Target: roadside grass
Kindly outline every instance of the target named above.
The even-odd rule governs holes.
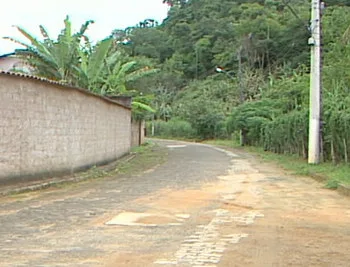
[[[156,135],[154,136],[147,136],[147,139],[151,140],[154,139],[171,140],[181,141],[188,142],[200,142],[202,141],[198,138],[194,138],[178,137],[174,137],[163,135]]]
[[[126,175],[132,175],[137,174],[156,167],[162,164],[167,160],[167,156],[168,152],[166,147],[162,147],[158,145],[151,141],[147,141],[144,145],[132,148],[131,153],[135,155],[135,157],[128,161],[118,165],[114,172]]]
[[[339,184],[350,185],[350,165],[343,164],[339,164],[335,165],[331,163],[327,162],[316,165],[312,165],[308,164],[306,160],[296,155],[280,154],[276,154],[271,152],[265,151],[261,148],[257,147],[242,147],[234,141],[230,140],[210,140],[203,143],[209,144],[228,147],[237,149],[241,149],[244,151],[252,153],[259,156],[262,159],[269,162],[275,162],[280,166],[284,168],[293,172],[294,174],[299,175],[313,176],[314,177],[319,179],[317,180],[325,181],[325,187],[331,189],[336,189]]]

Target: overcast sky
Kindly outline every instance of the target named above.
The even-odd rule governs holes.
[[[5,40],[1,37],[8,36],[24,40],[18,32],[12,25],[17,25],[22,27],[31,33],[40,36],[39,25],[45,26],[52,38],[56,38],[60,30],[64,28],[63,21],[66,15],[70,16],[74,29],[79,30],[81,25],[87,20],[93,19],[96,22],[89,27],[87,34],[93,41],[102,39],[110,34],[113,29],[124,28],[135,25],[139,22],[147,18],[154,18],[160,22],[166,17],[167,11],[167,6],[160,0],[1,0],[0,9],[1,9],[0,18],[0,55],[7,53],[13,52],[15,48],[21,48],[9,40]]]

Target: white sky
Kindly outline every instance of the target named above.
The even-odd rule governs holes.
[[[123,29],[129,26],[133,26],[147,18],[153,18],[161,22],[166,17],[168,7],[159,0],[0,0],[0,55],[7,53],[13,52],[15,48],[22,48],[9,40],[5,40],[1,37],[7,36],[14,37],[21,40],[25,40],[12,25],[17,25],[23,27],[32,34],[41,37],[38,25],[43,25],[49,33],[51,38],[56,38],[61,29],[64,27],[63,22],[66,15],[70,16],[74,30],[77,31],[85,21],[91,19],[96,22],[89,27],[87,34],[93,42],[104,38],[110,34],[113,29]]]

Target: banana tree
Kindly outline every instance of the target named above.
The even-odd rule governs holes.
[[[129,58],[126,58],[124,54],[119,51],[117,51],[107,58],[105,62],[106,66],[106,70],[105,74],[103,78],[103,83],[100,89],[99,93],[103,95],[131,95],[136,92],[127,87],[128,83],[135,81],[146,76],[151,75],[159,71],[158,69],[155,69],[148,66],[140,66],[139,62],[134,60],[129,61]]]
[[[43,77],[73,85],[77,85],[77,72],[76,70],[80,63],[80,53],[82,49],[89,49],[90,43],[85,33],[89,25],[94,22],[91,20],[85,22],[77,33],[72,33],[72,26],[69,17],[67,16],[64,21],[65,26],[57,38],[57,40],[52,39],[44,27],[40,25],[40,29],[43,40],[38,40],[35,36],[31,34],[22,27],[16,26],[17,30],[31,43],[25,43],[10,37],[4,37],[25,47],[25,50],[17,50],[16,53],[27,60],[28,64],[32,67],[34,74]]]
[[[23,36],[30,41],[30,45],[10,37],[5,38],[25,46],[26,49],[15,51],[18,55],[24,58],[33,69],[33,74],[50,79],[59,81],[67,84],[84,88],[101,95],[124,95],[137,96],[137,92],[127,89],[127,83],[134,81],[138,79],[154,73],[158,71],[149,67],[139,67],[137,61],[131,61],[125,57],[121,52],[117,51],[109,55],[113,41],[112,38],[105,39],[93,47],[85,33],[89,25],[94,22],[90,20],[82,25],[80,30],[76,33],[72,34],[72,26],[68,16],[64,21],[65,26],[56,40],[52,39],[44,27],[40,26],[41,33],[44,40],[39,40],[24,29],[20,27],[16,27]],[[135,99],[133,106],[135,109],[153,112],[152,108],[140,98],[140,102]]]
[[[94,48],[87,51],[81,50],[79,51],[80,59],[80,64],[77,66],[75,66],[76,71],[78,74],[77,80],[80,87],[89,89],[89,90],[100,94],[104,94],[98,89],[103,81],[103,73],[106,68],[106,61],[109,50],[114,39],[110,38],[104,40],[97,44]]]
[[[142,96],[135,90],[128,88],[128,83],[135,81],[146,76],[151,75],[159,71],[158,69],[154,69],[147,66],[140,67],[138,61],[129,61],[120,51],[116,51],[111,55],[104,60],[105,67],[105,71],[103,76],[97,81],[99,85],[94,88],[94,91],[99,94],[108,96],[109,95],[117,96],[120,95],[128,95],[133,97],[132,107],[135,114],[137,113],[139,118],[143,111],[147,111],[152,113],[155,112],[153,108],[151,108],[149,98],[146,96]]]

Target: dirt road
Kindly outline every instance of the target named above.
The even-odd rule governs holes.
[[[308,178],[291,176],[274,166],[263,163],[249,155],[226,151],[203,145],[166,141],[160,144],[169,148],[168,162],[140,175],[115,179],[111,178],[60,189],[43,191],[1,198],[0,203],[0,266],[122,266],[150,266],[154,267],[175,266],[350,266],[350,200]]]

